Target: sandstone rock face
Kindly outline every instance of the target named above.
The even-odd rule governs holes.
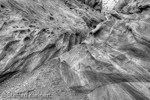
[[[147,0],[1,0],[0,3],[0,100],[150,100],[150,34],[149,36],[150,28],[150,2]]]

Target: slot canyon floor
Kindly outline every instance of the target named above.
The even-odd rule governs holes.
[[[0,100],[150,100],[150,0],[0,0]]]

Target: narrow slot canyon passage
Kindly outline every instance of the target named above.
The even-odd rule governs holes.
[[[0,0],[0,100],[150,100],[150,0]]]

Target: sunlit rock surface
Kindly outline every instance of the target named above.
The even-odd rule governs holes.
[[[0,3],[0,100],[150,100],[150,34],[149,36],[150,28],[150,2],[147,0],[1,0]]]

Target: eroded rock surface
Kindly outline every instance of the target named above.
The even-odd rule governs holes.
[[[1,0],[0,3],[0,100],[150,100],[150,68],[149,64],[150,58],[150,37],[149,33],[150,29],[150,16],[149,14],[150,4],[148,0]]]

